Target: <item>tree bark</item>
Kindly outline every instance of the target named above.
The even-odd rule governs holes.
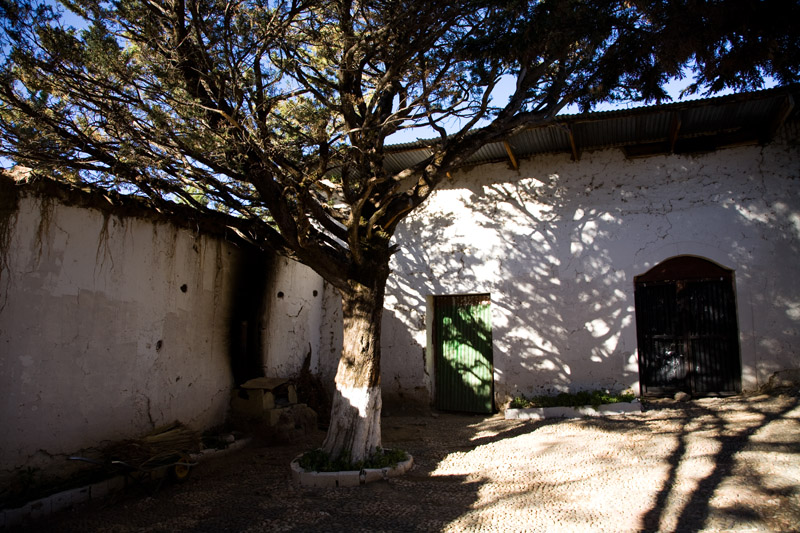
[[[381,447],[381,434],[380,421],[382,405],[380,383],[380,335],[386,280],[388,276],[388,265],[374,269],[369,283],[365,284],[349,280],[349,289],[341,291],[343,299],[343,348],[335,380],[336,389],[333,395],[330,426],[322,448],[333,458],[347,457],[354,462],[363,460],[375,453],[377,447]]]

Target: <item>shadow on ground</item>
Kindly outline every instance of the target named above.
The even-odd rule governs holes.
[[[256,445],[202,464],[195,469],[187,482],[179,485],[165,485],[153,494],[145,487],[135,488],[105,501],[95,502],[25,525],[24,531],[92,532],[97,531],[127,532],[142,531],[172,532],[275,531],[299,532],[330,531],[438,531],[476,504],[478,491],[485,481],[465,475],[431,476],[438,463],[452,451],[467,451],[485,444],[535,430],[540,424],[510,424],[497,417],[486,421],[484,417],[443,414],[438,416],[388,417],[383,420],[384,446],[407,449],[415,457],[415,467],[408,475],[355,488],[315,489],[296,487],[290,481],[288,464],[298,453],[319,445],[324,437],[322,431],[312,435],[303,443],[279,446]],[[483,426],[484,435],[476,437],[476,425]]]
[[[788,531],[797,527],[797,522],[786,523],[778,516],[767,516],[768,508],[755,505],[744,505],[740,502],[724,507],[712,507],[709,503],[719,488],[728,480],[735,476],[746,481],[747,490],[765,501],[777,503],[781,497],[796,501],[800,493],[800,487],[777,487],[772,479],[757,470],[741,455],[749,453],[771,454],[780,453],[794,454],[800,461],[800,443],[790,434],[767,441],[753,438],[774,423],[781,421],[798,406],[798,398],[778,406],[766,397],[751,399],[741,411],[720,411],[700,402],[693,402],[687,407],[675,411],[675,422],[681,427],[675,436],[676,445],[669,459],[669,477],[658,492],[656,504],[644,518],[643,527],[652,530],[659,529],[664,522],[664,512],[672,495],[672,489],[681,467],[689,455],[690,439],[693,434],[703,433],[716,443],[714,450],[707,459],[714,466],[697,483],[674,520],[674,531],[696,531],[704,528],[710,518],[726,518],[732,527],[745,522],[758,522],[770,525],[778,530]],[[793,512],[786,510],[797,519],[799,510],[796,506]]]
[[[798,458],[798,419],[785,417],[798,406],[797,397],[787,401],[735,400],[720,411],[719,404],[694,402],[683,405],[669,405],[644,413],[612,419],[531,422],[503,420],[500,416],[491,417],[452,415],[386,417],[383,421],[384,446],[405,448],[415,457],[415,468],[404,476],[355,488],[311,489],[296,487],[290,481],[288,464],[295,455],[320,444],[324,435],[319,431],[300,444],[277,446],[256,445],[200,465],[185,484],[164,486],[155,494],[135,490],[102,502],[95,502],[26,526],[24,531],[123,532],[376,531],[434,531],[483,528],[504,530],[504,508],[526,517],[531,510],[519,502],[531,502],[531,490],[547,495],[547,476],[520,462],[520,469],[536,473],[517,486],[502,486],[501,478],[485,468],[472,470],[467,460],[451,476],[441,465],[490,450],[502,450],[521,439],[538,443],[538,434],[559,435],[568,424],[572,440],[581,438],[582,432],[599,431],[621,447],[637,439],[639,452],[647,455],[649,438],[668,443],[663,453],[648,456],[661,475],[648,497],[649,507],[636,516],[635,529],[649,531],[693,531],[721,523],[770,525],[775,529],[791,529],[799,518],[797,486],[779,486],[762,471],[750,467],[753,453],[759,460],[776,453]],[[773,507],[755,504],[710,505],[713,495],[733,479],[747,484],[749,491],[766,501],[779,502],[774,515],[767,516]],[[515,530],[553,530],[547,502],[536,502],[539,521],[519,522]],[[710,465],[688,492],[677,492],[683,475],[699,459]],[[550,439],[549,448],[530,453],[532,462],[540,452],[556,457],[551,471],[558,472],[559,443]],[[698,456],[696,438],[703,437],[704,447]],[[607,530],[622,530],[609,523],[597,524]],[[618,469],[625,459],[609,459]],[[792,429],[782,437],[780,424]],[[499,516],[499,521],[486,520],[486,516]],[[514,464],[514,456],[502,462]],[[565,501],[552,503],[564,507]]]

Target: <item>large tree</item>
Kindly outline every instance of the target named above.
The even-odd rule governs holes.
[[[380,446],[380,329],[385,290],[396,225],[427,198],[446,175],[487,142],[498,141],[526,127],[551,121],[564,106],[575,103],[588,110],[597,102],[619,99],[658,101],[664,99],[663,84],[690,71],[698,85],[712,89],[759,87],[765,74],[785,83],[798,79],[798,2],[767,1],[502,0],[60,0],[72,16],[62,20],[54,2],[0,0],[2,62],[0,66],[0,156],[53,178],[144,197],[166,214],[177,204],[187,204],[201,211],[222,211],[236,216],[238,229],[255,243],[308,264],[342,294],[344,339],[325,451],[361,460]],[[429,158],[397,174],[385,170],[386,138],[401,129],[420,126],[436,132]],[[510,97],[495,97],[500,80],[512,82]]]

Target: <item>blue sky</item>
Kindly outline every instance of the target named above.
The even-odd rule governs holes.
[[[387,138],[387,144],[392,145],[412,142],[422,139],[430,139],[437,138],[438,134],[430,127],[421,127],[401,131]],[[667,85],[667,91],[673,102],[688,101],[703,98],[702,93],[680,98],[680,92],[692,83],[692,78],[688,76],[682,80],[675,79]],[[507,76],[498,86],[493,100],[500,105],[511,95],[514,85],[513,77]],[[635,108],[645,106],[640,102],[600,103],[593,111],[608,111]],[[565,108],[560,114],[576,114],[580,111],[575,104]],[[447,129],[450,132],[455,132],[459,124],[454,120]],[[767,79],[765,88],[770,88],[776,85],[773,80]],[[719,96],[733,93],[730,89],[714,95]]]
[[[438,134],[431,127],[420,127],[416,128],[403,130],[391,136],[387,140],[388,145],[402,144],[416,141],[422,139],[438,138]],[[493,99],[498,105],[502,105],[512,92],[514,87],[514,79],[510,76],[505,76],[495,89],[495,95]],[[674,80],[667,86],[668,92],[674,101],[684,101],[701,98],[703,95],[693,95],[689,97],[679,98],[681,90],[688,86],[691,82],[691,77],[680,80]],[[640,103],[619,103],[604,103],[597,106],[593,111],[604,111],[624,109],[644,106]],[[63,13],[65,24],[80,28],[84,26],[84,20],[61,6],[58,6]],[[573,105],[564,109],[560,114],[574,114],[579,112],[578,107]],[[445,125],[448,132],[455,132],[458,128],[459,122],[455,121]],[[772,80],[767,80],[766,88],[776,86]],[[45,0],[49,3],[57,5],[56,0]],[[733,92],[729,90],[718,94],[720,95],[727,94]],[[0,168],[5,166],[6,161],[0,161]],[[478,128],[483,124],[479,123]]]

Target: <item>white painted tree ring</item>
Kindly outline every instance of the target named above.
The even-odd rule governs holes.
[[[406,460],[398,463],[395,467],[375,468],[349,471],[329,472],[306,471],[299,466],[299,461],[303,454],[296,457],[291,463],[292,481],[299,486],[310,487],[330,488],[359,486],[368,483],[401,475],[410,470],[413,465],[413,457],[409,454]]]

